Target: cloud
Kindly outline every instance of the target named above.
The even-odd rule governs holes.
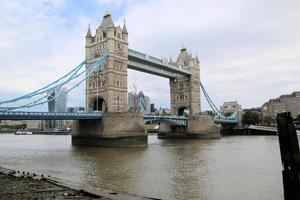
[[[177,56],[179,48],[184,44],[195,53],[199,54],[201,62],[201,78],[211,96],[215,100],[217,105],[221,105],[223,101],[238,100],[245,107],[254,107],[259,106],[269,99],[285,93],[290,93],[299,89],[298,78],[295,74],[300,74],[300,53],[297,46],[300,41],[299,30],[300,13],[298,12],[300,5],[299,1],[288,1],[284,2],[264,1],[205,1],[191,0],[174,2],[170,0],[163,0],[132,5],[125,13],[128,25],[130,48],[138,50],[160,57],[172,55]],[[167,91],[169,86],[166,84],[161,86],[161,90]],[[207,105],[202,97],[203,109],[208,109]],[[142,82],[140,88],[144,87]]]
[[[37,89],[56,80],[84,60],[84,36],[87,29],[87,23],[92,20],[85,16],[78,16],[76,20],[76,26],[67,27],[68,19],[59,12],[65,7],[64,1],[55,0],[57,1],[41,1],[37,2],[27,1],[6,1],[1,3],[0,12],[1,23],[0,24],[0,59],[2,62],[0,68],[1,71],[0,76],[1,100],[7,99],[5,93],[11,93],[20,95]]]
[[[237,100],[245,107],[254,107],[259,106],[269,99],[277,97],[282,94],[287,94],[299,89],[300,59],[299,42],[300,2],[295,0],[283,1],[236,0],[224,1],[214,0],[210,1],[198,0],[173,1],[169,0],[152,1],[122,0],[97,0],[82,2],[63,0],[56,0],[30,1],[21,0],[17,1],[5,1],[0,4],[0,72],[0,100],[6,99],[14,95],[19,95],[29,92],[55,80],[81,62],[85,55],[84,38],[88,23],[92,24],[93,32],[100,23],[100,19],[106,9],[110,8],[116,24],[122,24],[125,17],[129,34],[129,47],[159,57],[177,56],[182,45],[186,45],[194,54],[199,53],[201,64],[201,79],[210,95],[217,105],[221,105],[224,101]],[[128,84],[132,85],[136,80],[139,89],[149,96],[156,105],[169,106],[169,84],[167,79],[144,74],[130,70]],[[82,106],[85,98],[70,94],[69,98],[72,105],[77,104],[82,98]],[[202,97],[203,110],[209,108]],[[84,96],[84,89],[80,88],[81,95]]]

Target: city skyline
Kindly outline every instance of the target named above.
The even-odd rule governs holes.
[[[232,101],[237,100],[245,108],[261,106],[265,102],[282,94],[299,91],[296,74],[300,74],[300,57],[296,45],[300,40],[296,30],[300,17],[296,11],[300,6],[297,1],[281,2],[261,1],[233,1],[229,3],[216,4],[216,2],[192,1],[174,3],[168,0],[155,2],[147,1],[98,0],[83,3],[78,1],[57,1],[28,2],[24,1],[4,2],[0,5],[1,16],[0,31],[0,57],[2,61],[1,69],[0,82],[1,101],[22,95],[45,85],[57,79],[83,60],[84,56],[84,38],[88,25],[94,30],[99,23],[105,11],[109,9],[116,24],[122,25],[125,18],[129,34],[129,47],[133,48],[157,57],[167,57],[171,55],[175,61],[182,44],[200,57],[201,79],[211,97],[219,107],[225,101]],[[170,107],[169,84],[167,79],[129,70],[128,85],[137,82],[140,89],[148,95],[157,106]],[[84,105],[84,85],[69,95],[69,106],[75,106]],[[205,100],[202,96],[202,110],[209,109]],[[152,10],[157,11],[154,16]]]

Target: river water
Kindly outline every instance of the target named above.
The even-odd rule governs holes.
[[[237,136],[223,137],[217,140],[160,140],[155,136],[148,136],[148,148],[105,148],[75,147],[71,145],[71,136],[22,135],[0,134],[0,166],[48,175],[75,182],[83,186],[85,185],[100,186],[114,190],[165,199],[237,200],[283,200],[282,178],[281,171],[282,170],[278,140],[277,136]]]

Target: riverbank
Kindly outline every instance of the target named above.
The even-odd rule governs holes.
[[[17,171],[0,167],[0,199],[6,200],[37,199],[73,199],[88,200],[93,199],[110,200],[115,199],[117,200],[122,199],[145,200],[154,198],[147,198],[129,194],[121,193],[102,188],[96,187],[98,188],[87,186],[89,187],[82,188],[72,183],[63,181],[56,178],[44,177],[43,175],[29,174],[31,173]]]

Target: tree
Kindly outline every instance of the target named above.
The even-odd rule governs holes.
[[[276,121],[270,116],[264,116],[262,119],[262,124],[265,125],[269,126]]]
[[[248,112],[247,110],[243,116],[242,121],[243,125],[254,125],[258,123],[259,121],[259,115],[255,112],[253,112],[249,110]]]

